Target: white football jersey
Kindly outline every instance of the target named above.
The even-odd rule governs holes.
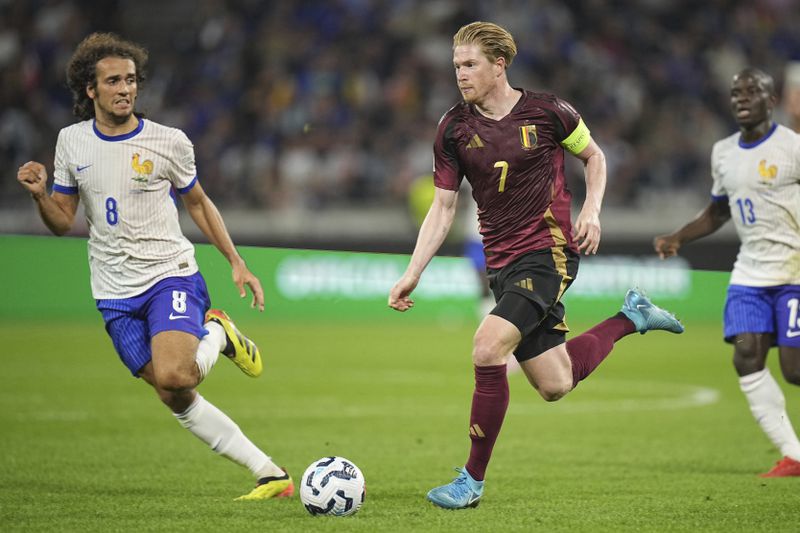
[[[173,186],[179,194],[188,192],[197,182],[193,145],[182,131],[141,118],[137,129],[130,133],[117,136],[105,136],[97,130],[92,119],[63,128],[59,134],[55,154],[54,191],[69,194],[79,194],[87,218],[89,231],[88,250],[93,297],[97,299],[115,299],[132,297],[141,294],[161,279],[171,276],[188,276],[198,271],[193,246],[181,233]]]
[[[712,196],[727,197],[731,213],[741,244],[731,277],[731,284],[761,287],[800,283],[800,135],[785,127],[776,124],[765,138],[755,143],[742,143],[739,132],[718,142],[713,147],[711,160],[713,181]]]

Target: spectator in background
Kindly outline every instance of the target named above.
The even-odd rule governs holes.
[[[538,1],[494,3],[412,0],[401,2],[246,2],[198,1],[90,2],[86,0],[0,1],[0,165],[15,168],[29,160],[50,160],[58,128],[69,119],[70,103],[63,97],[62,72],[73,46],[91,30],[111,30],[136,37],[161,58],[141,107],[168,124],[185,130],[197,147],[198,165],[210,195],[223,207],[324,209],[364,205],[398,205],[411,179],[429,169],[414,169],[417,141],[429,145],[434,133],[427,127],[437,120],[446,103],[459,96],[435,63],[443,47],[440,29],[483,17],[508,22],[524,43],[516,62],[520,83],[565,95],[599,128],[594,132],[600,145],[608,148],[610,186],[605,199],[606,205],[633,206],[650,203],[660,190],[693,198],[700,189],[702,164],[710,147],[702,144],[734,124],[721,102],[731,76],[750,61],[777,71],[789,60],[800,60],[800,11],[793,2],[731,0],[701,3],[639,2],[634,10],[625,3]],[[287,158],[298,144],[310,141],[327,161],[337,162],[355,152],[360,169],[341,168],[331,184],[327,176],[306,192],[294,189],[296,176],[285,177]],[[23,191],[7,181],[0,183],[0,207],[18,207]],[[675,108],[705,109],[671,121]],[[568,178],[577,185],[581,180],[580,168],[568,168]],[[711,136],[686,134],[699,131],[721,132]],[[350,61],[354,49],[360,50],[358,61]],[[145,8],[151,16],[137,16]]]
[[[789,62],[784,71],[783,106],[787,121],[787,126],[794,130],[796,133],[800,133],[800,61]]]

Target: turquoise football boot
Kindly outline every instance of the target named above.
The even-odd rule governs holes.
[[[463,509],[471,507],[477,507],[483,492],[484,481],[477,481],[472,478],[465,468],[455,468],[459,475],[450,483],[433,489],[428,492],[427,497],[433,504],[446,509]]]
[[[652,330],[662,330],[674,333],[684,333],[684,328],[680,321],[672,314],[652,303],[648,297],[636,287],[628,291],[621,309],[621,312],[633,322],[637,330],[642,334]]]

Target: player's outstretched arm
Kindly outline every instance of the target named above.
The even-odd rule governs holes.
[[[36,204],[43,222],[56,235],[61,236],[68,232],[72,227],[77,209],[79,198],[77,194],[72,195],[55,192],[51,195],[47,195],[47,173],[45,167],[41,163],[30,161],[18,168],[17,180],[30,194]]]
[[[242,298],[246,296],[245,285],[249,287],[253,295],[251,307],[264,311],[264,295],[260,281],[247,267],[243,259],[238,253],[221,216],[217,208],[201,187],[199,183],[195,183],[191,190],[182,196],[185,205],[190,215],[195,223],[208,239],[222,254],[232,266],[232,278]]]
[[[414,251],[408,266],[404,274],[391,289],[388,300],[389,307],[402,312],[412,308],[414,303],[409,296],[417,285],[423,272],[444,241],[451,227],[455,216],[458,192],[436,188],[434,194],[434,200],[421,226]]]
[[[582,151],[575,155],[584,163],[584,170],[586,185],[586,197],[582,208],[576,220],[573,230],[573,237],[578,245],[578,249],[588,255],[597,253],[601,236],[601,227],[599,218],[607,180],[605,155],[595,141],[590,139],[588,144]]]
[[[661,259],[676,255],[682,245],[713,233],[725,224],[731,217],[730,207],[726,199],[714,200],[710,202],[705,209],[698,214],[695,218],[671,234],[656,236],[653,241],[654,249]]]

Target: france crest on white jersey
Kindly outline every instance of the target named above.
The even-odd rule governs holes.
[[[765,138],[754,143],[743,143],[738,133],[717,142],[712,149],[712,196],[727,197],[731,213],[741,244],[731,277],[731,284],[760,287],[794,284],[800,284],[800,135],[783,126],[775,124]]]
[[[183,131],[140,119],[137,128],[128,134],[107,137],[97,130],[92,119],[63,128],[59,134],[55,153],[54,191],[66,194],[79,194],[88,221],[89,233],[88,247],[92,292],[95,299],[115,299],[132,297],[142,293],[161,279],[172,276],[188,276],[198,271],[192,244],[183,236],[179,224],[176,200],[172,194],[173,186],[181,194],[188,192],[197,182],[193,146]]]

